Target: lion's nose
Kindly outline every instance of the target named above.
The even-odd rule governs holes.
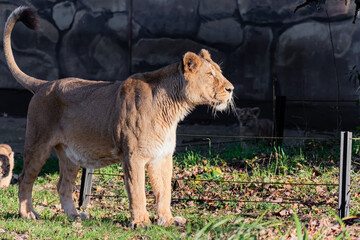
[[[234,87],[232,86],[229,86],[225,87],[225,89],[228,93],[232,93],[234,89]]]

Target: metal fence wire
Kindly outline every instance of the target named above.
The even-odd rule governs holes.
[[[360,140],[360,138],[352,138],[352,132],[341,132],[340,145],[340,156],[339,179],[339,184],[317,183],[276,182],[242,181],[207,179],[198,179],[191,177],[177,178],[172,181],[173,191],[172,204],[183,202],[198,202],[247,203],[251,203],[288,204],[300,204],[308,207],[326,205],[336,207],[335,202],[323,201],[315,202],[305,199],[283,198],[280,200],[275,200],[268,196],[262,196],[262,198],[255,200],[247,199],[238,195],[238,191],[255,185],[264,187],[273,185],[284,186],[323,186],[339,188],[338,207],[338,214],[340,218],[349,217],[349,207],[351,195],[350,190],[350,174],[352,141]],[[92,198],[115,198],[119,199],[127,197],[126,193],[115,195],[91,194],[92,184],[92,177],[95,175],[120,177],[124,178],[124,174],[109,174],[91,169],[83,169],[80,193],[79,204],[84,210]],[[205,184],[211,185],[228,184],[232,186],[233,191],[227,191],[225,198],[223,192],[218,192],[217,196],[211,198],[198,194],[193,193],[182,196],[178,196],[176,191],[189,184],[193,184],[198,191]],[[213,138],[217,137],[222,138],[241,138],[244,136],[229,136],[190,134],[180,134],[184,136]],[[319,140],[332,140],[329,138],[286,137],[285,137],[281,139]],[[147,199],[155,199],[153,194],[147,192]],[[256,139],[259,137],[246,137],[246,139]]]

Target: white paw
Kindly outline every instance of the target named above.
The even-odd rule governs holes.
[[[146,228],[150,226],[151,224],[151,222],[150,221],[146,221],[138,222],[131,221],[128,226],[129,227],[132,229],[141,228]]]
[[[85,212],[81,212],[79,215],[80,219],[83,220],[89,219],[89,217]]]
[[[181,226],[185,225],[185,224],[187,220],[185,218],[178,216],[174,217],[172,217],[167,219],[163,217],[159,217],[157,224],[160,226],[171,226],[169,225]]]
[[[174,225],[177,226],[184,226],[186,224],[187,220],[184,218],[179,216],[175,216],[177,217],[174,217]]]
[[[36,220],[40,219],[39,214],[34,211],[31,211],[27,213],[25,217],[28,219]]]
[[[161,217],[157,220],[157,224],[160,226],[166,226],[168,223],[168,221],[164,220],[166,219]]]
[[[89,218],[89,216],[84,212],[79,213],[81,214],[76,213],[70,214],[68,216],[69,219],[78,220],[76,219],[80,218],[80,220],[84,220]]]

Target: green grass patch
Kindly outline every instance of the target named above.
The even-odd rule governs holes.
[[[287,239],[292,233],[299,239],[305,239],[307,235],[314,235],[311,228],[306,228],[303,222],[312,219],[330,219],[336,225],[338,221],[334,216],[337,206],[337,186],[291,185],[291,183],[318,183],[337,184],[339,151],[337,145],[324,142],[309,141],[300,146],[271,147],[267,142],[244,146],[240,144],[231,144],[220,150],[215,150],[209,141],[208,150],[190,149],[174,154],[174,177],[183,181],[180,185],[174,182],[172,210],[175,215],[179,215],[188,219],[188,225],[181,227],[160,227],[156,225],[155,203],[149,181],[147,179],[146,192],[148,198],[147,207],[154,224],[147,228],[131,230],[127,228],[130,216],[122,174],[122,164],[116,164],[96,171],[94,177],[92,193],[101,196],[92,198],[91,204],[86,210],[91,219],[80,222],[68,220],[62,212],[56,189],[58,178],[58,160],[54,158],[49,159],[35,182],[33,200],[35,210],[40,213],[41,220],[35,221],[18,218],[17,186],[13,185],[5,190],[0,190],[0,239],[12,239],[22,235],[30,239],[213,239],[255,239],[264,238]],[[355,215],[359,210],[360,190],[354,188],[350,213]],[[22,159],[16,159],[14,174],[20,174],[22,167]],[[316,239],[326,239],[327,233],[326,228],[318,230]],[[346,237],[349,233],[340,226],[338,235]],[[353,168],[353,179],[360,179],[360,174]],[[74,192],[74,198],[77,202],[79,189]],[[80,184],[80,175],[75,183]],[[225,201],[205,201],[220,199]],[[268,184],[273,182],[282,184]]]

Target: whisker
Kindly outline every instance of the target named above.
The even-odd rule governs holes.
[[[230,105],[231,109],[234,114],[234,115],[238,117],[238,114],[236,110],[236,107],[234,99],[232,97]]]
[[[217,113],[216,106],[214,106],[212,108],[212,114],[215,119],[217,117]],[[214,104],[216,105],[216,103]]]
[[[212,112],[212,107],[208,105],[207,106],[207,113],[211,112],[210,111],[210,108]]]

